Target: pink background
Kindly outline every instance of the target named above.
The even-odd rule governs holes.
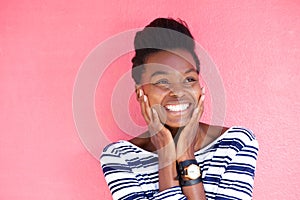
[[[1,1],[0,12],[0,116],[1,126],[0,149],[0,199],[52,199],[111,199],[100,168],[99,162],[90,155],[80,141],[74,123],[72,109],[72,92],[76,76],[81,64],[92,49],[109,37],[122,31],[143,26],[156,17],[179,17],[187,21],[195,38],[207,51],[218,67],[223,80],[226,93],[226,111],[225,126],[242,125],[252,129],[260,142],[260,150],[255,183],[254,199],[299,199],[300,191],[299,149],[300,97],[299,89],[300,81],[299,73],[300,59],[300,2],[296,0],[250,1],[229,0],[225,1],[152,1],[106,1],[84,0],[64,1],[60,0],[46,1],[10,1]],[[97,88],[96,109],[101,119],[101,109],[105,112],[109,112],[109,107],[101,107],[101,95],[109,95],[109,89],[102,89]],[[128,60],[116,74],[110,73],[111,81],[130,68]],[[110,140],[119,139],[118,130],[112,122],[106,124],[114,133],[110,136]]]

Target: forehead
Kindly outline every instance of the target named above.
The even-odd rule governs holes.
[[[185,73],[187,70],[192,69],[196,69],[195,64],[195,62],[192,56],[188,51],[180,49],[174,49],[176,50],[166,51],[160,51],[156,53],[149,55],[146,60],[144,64],[145,64],[144,75],[149,74],[149,75],[157,71],[161,71],[161,70],[169,72],[174,72]]]

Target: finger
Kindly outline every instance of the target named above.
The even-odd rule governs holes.
[[[202,95],[200,98],[200,100],[198,110],[197,117],[197,121],[199,121],[203,113],[204,109],[204,103],[205,95]]]
[[[198,105],[194,112],[195,120],[195,121],[199,121],[203,113],[204,109],[204,103],[205,95],[202,95],[199,100]]]
[[[194,110],[192,114],[192,116],[190,122],[187,124],[190,125],[194,124],[198,122],[199,122],[200,119],[203,113],[204,109],[204,103],[205,95],[203,91],[205,91],[205,89],[202,89],[202,93],[201,97],[200,97],[195,109]]]
[[[199,112],[198,110],[198,121],[199,121],[201,116],[202,116],[204,109],[205,92],[205,87],[202,88],[202,93],[198,103]]]
[[[137,98],[138,101],[140,101],[140,99],[143,95],[143,90],[140,88],[136,90]]]
[[[202,116],[204,109],[205,92],[205,87],[202,87],[201,90],[201,95],[199,99],[198,103],[196,107],[198,109],[195,109],[195,113],[192,113],[196,115],[196,119],[194,119],[199,121],[201,116]]]
[[[198,101],[195,107],[196,109],[197,107],[200,108],[201,107],[201,103],[205,102],[204,101],[205,95],[205,87],[203,87],[201,88],[200,97],[199,96]]]
[[[202,87],[201,90],[201,95],[205,95],[205,91],[206,91],[205,87]]]
[[[163,126],[160,121],[157,111],[153,108],[151,108],[152,115],[152,119],[151,123],[152,122],[149,126],[151,126],[151,130],[154,132],[152,133],[153,135],[158,133],[158,132],[162,130]]]
[[[163,126],[160,120],[158,113],[155,108],[150,109],[152,110],[153,116],[152,120],[154,125],[158,127],[159,127],[160,130]]]
[[[139,89],[138,92],[138,100],[140,104],[142,116],[143,116],[147,124],[149,124],[151,120],[147,113],[146,103],[145,100],[145,96],[143,92],[143,90]]]
[[[187,124],[193,124],[198,122],[200,109],[199,107],[196,107],[193,112],[190,122]]]
[[[143,103],[145,107],[145,112],[147,116],[151,123],[153,120],[153,115],[152,110],[149,104],[148,97],[145,95],[143,95]]]

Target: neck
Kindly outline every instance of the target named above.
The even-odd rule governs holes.
[[[164,126],[171,132],[173,138],[174,140],[177,135],[177,138],[180,134],[184,127],[171,127],[165,124]]]
[[[177,145],[178,140],[181,133],[184,128],[185,127],[171,127],[167,125],[164,126],[171,132],[175,145]]]
[[[164,126],[171,132],[171,133],[174,141],[177,146],[177,143],[182,130],[185,128],[183,127],[171,127],[167,125]],[[196,141],[195,146],[196,144],[196,148],[198,148],[199,144],[200,146],[203,141],[202,134],[203,131],[199,125],[199,127],[197,131],[198,132],[195,136],[194,140]]]

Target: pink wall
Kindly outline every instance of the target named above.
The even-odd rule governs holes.
[[[187,21],[196,39],[209,53],[218,67],[223,81],[226,94],[226,111],[225,126],[242,125],[250,128],[255,132],[260,144],[260,150],[254,192],[254,199],[298,199],[300,194],[299,147],[300,94],[298,88],[300,84],[299,70],[300,62],[300,3],[296,0],[250,1],[229,0],[225,1],[167,1],[155,1],[151,4],[147,1],[101,1],[90,0],[58,1],[32,1],[32,2],[9,0],[1,3],[0,10],[0,119],[1,123],[0,152],[0,199],[63,199],[111,199],[97,160],[93,158],[83,146],[74,124],[72,108],[72,92],[77,73],[82,63],[92,49],[109,37],[122,31],[143,26],[156,17],[162,16],[179,17]],[[96,109],[101,123],[101,111],[108,113],[110,108],[102,105],[101,98],[110,94],[111,87],[97,89],[96,102]],[[108,139],[113,140],[122,137],[121,132],[107,116],[105,132],[113,132]],[[122,64],[124,68],[120,71],[114,70],[110,73],[111,79],[106,84],[112,85],[121,74],[129,69],[129,60]]]

